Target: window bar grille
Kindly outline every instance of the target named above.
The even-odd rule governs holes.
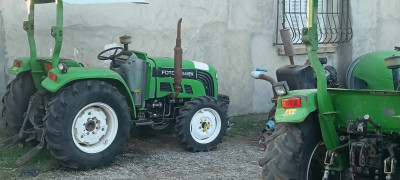
[[[350,0],[319,0],[318,14],[317,18],[318,30],[319,35],[318,36],[319,43],[347,43],[352,39],[353,33],[351,26],[350,13]],[[291,31],[293,44],[301,44],[301,34],[303,27],[306,27],[307,23],[307,0],[277,0],[277,19],[276,40],[275,44],[282,44],[279,33],[279,29],[281,29],[283,25]]]

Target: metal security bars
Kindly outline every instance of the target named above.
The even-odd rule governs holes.
[[[318,37],[319,43],[345,43],[349,42],[352,38],[353,34],[351,25],[350,14],[350,0],[319,0],[318,17]],[[282,44],[279,33],[279,29],[281,29],[283,24],[291,31],[292,39],[293,44],[301,44],[301,33],[303,28],[307,26],[307,16],[308,0],[277,0],[277,18],[276,39],[275,44]]]

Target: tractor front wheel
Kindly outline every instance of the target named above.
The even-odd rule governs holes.
[[[50,151],[59,162],[66,167],[85,170],[95,168],[109,163],[120,153],[121,153],[126,141],[129,137],[130,125],[130,117],[129,108],[125,98],[115,87],[107,83],[100,81],[91,80],[76,83],[66,88],[56,96],[49,104],[48,112],[45,118],[46,132],[46,139]]]
[[[204,151],[208,151],[216,148],[219,143],[221,143],[224,136],[226,132],[227,124],[227,114],[226,110],[221,103],[215,99],[211,97],[204,96],[202,97],[193,98],[191,101],[186,102],[184,106],[180,110],[179,116],[177,117],[176,124],[177,134],[180,139],[182,145],[188,150],[194,152]]]
[[[321,179],[322,175],[321,170],[324,168],[320,166],[319,167],[315,166],[317,161],[314,160],[315,156],[311,156],[313,155],[321,140],[321,135],[317,120],[311,114],[306,120],[300,123],[277,123],[274,133],[266,138],[267,148],[265,152],[265,155],[259,162],[263,169],[262,174],[262,179],[268,180],[273,179],[282,179],[305,180]]]

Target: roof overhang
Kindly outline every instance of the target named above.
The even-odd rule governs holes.
[[[70,4],[82,5],[95,4],[103,4],[120,3],[128,3],[145,4],[150,4],[145,0],[61,0],[64,2]],[[52,3],[56,2],[54,1],[56,0],[30,0],[35,4]]]

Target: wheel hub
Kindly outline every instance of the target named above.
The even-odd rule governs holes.
[[[85,126],[86,130],[86,131],[91,132],[96,128],[96,122],[92,120],[90,120],[89,122],[88,120],[88,124],[87,122]]]
[[[88,145],[93,145],[101,141],[102,138],[106,133],[108,129],[107,120],[107,116],[104,111],[100,108],[96,107],[90,107],[85,110],[77,117],[76,122],[73,129],[75,138],[79,144]]]
[[[203,144],[208,143],[214,140],[218,135],[221,128],[221,120],[219,114],[213,109],[207,108],[203,108],[194,114],[191,121],[191,126],[190,128],[191,134],[194,140],[198,142]]]

